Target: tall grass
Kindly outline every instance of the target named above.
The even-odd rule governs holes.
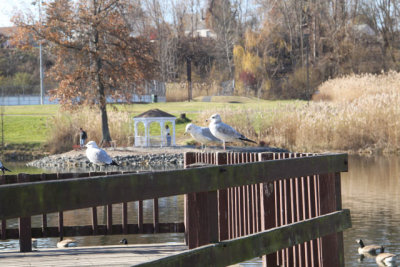
[[[94,140],[98,145],[102,140],[101,117],[100,112],[95,109],[84,108],[84,109],[74,112],[58,112],[53,118],[51,123],[52,128],[48,137],[47,142],[50,153],[58,153],[68,151],[72,149],[72,145],[79,144],[79,128],[82,127],[87,132],[88,138],[87,140]],[[130,116],[128,112],[109,110],[108,113],[108,121],[110,132],[112,139],[117,141],[117,144],[127,144],[130,128]]]
[[[400,87],[400,73],[393,71],[388,71],[390,72],[379,74],[381,75],[373,74],[349,75],[339,78],[329,80],[320,85],[318,89],[318,94],[314,95],[313,100],[323,100],[337,102],[350,101],[370,95],[373,95],[386,93],[390,93]]]
[[[258,141],[263,141],[269,145],[287,148],[291,150],[305,152],[319,152],[328,150],[362,152],[372,152],[376,151],[389,152],[400,152],[400,77],[398,73],[391,72],[387,74],[379,75],[350,76],[329,81],[321,86],[321,90],[331,101],[310,102],[306,105],[279,105],[274,108],[225,109],[208,110],[202,113],[199,119],[204,119],[214,113],[220,113],[224,122],[229,124],[249,138]],[[338,94],[342,90],[342,95]]]

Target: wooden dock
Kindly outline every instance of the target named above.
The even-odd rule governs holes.
[[[27,253],[22,253],[18,251],[0,252],[0,266],[16,267],[27,266],[55,266],[59,267],[66,266],[130,266],[154,260],[181,252],[188,248],[184,243],[160,243],[158,244],[147,244],[100,246],[77,247],[61,249],[57,248],[40,249]]]
[[[262,256],[264,266],[344,267],[343,231],[351,227],[350,211],[342,209],[341,199],[340,172],[348,170],[347,154],[259,153],[200,153],[187,152],[184,159],[186,169],[159,172],[88,174],[79,175],[63,173],[56,176],[19,174],[15,177],[4,176],[0,183],[0,212],[1,230],[0,238],[5,239],[10,236],[19,239],[21,253],[32,251],[31,237],[65,236],[108,235],[146,232],[142,218],[144,200],[153,199],[153,222],[148,225],[151,233],[165,232],[158,218],[158,198],[184,195],[184,222],[168,228],[166,232],[185,232],[185,240],[188,245],[188,251],[181,243],[182,249],[144,247],[141,251],[137,246],[131,251],[123,251],[125,246],[117,246],[113,253],[108,247],[95,249],[69,250],[69,256],[58,258],[58,250],[47,250],[36,256],[32,254],[0,254],[0,266],[25,266],[16,260],[27,258],[28,265],[44,265],[40,255],[51,257],[54,252],[55,262],[47,264],[58,266],[60,262],[67,265],[88,266],[137,265],[144,266],[199,266],[228,266]],[[87,209],[92,212],[92,225],[64,226],[63,213],[68,210]],[[138,202],[138,224],[127,223],[128,202]],[[112,205],[122,203],[122,224],[113,224]],[[97,210],[98,206],[105,206],[107,215],[106,225],[98,225]],[[57,227],[49,227],[47,214],[58,212],[59,221]],[[7,229],[5,220],[19,218],[19,229]],[[42,215],[42,227],[33,229],[31,216]],[[154,253],[159,258],[151,258]],[[168,250],[172,255],[164,254]]]

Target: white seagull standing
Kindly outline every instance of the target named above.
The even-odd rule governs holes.
[[[224,150],[226,149],[225,144],[226,142],[245,141],[256,143],[256,142],[247,138],[243,135],[236,131],[235,129],[228,125],[222,122],[221,118],[219,114],[213,114],[209,119],[210,121],[209,128],[212,134],[216,137],[223,141],[223,144]]]
[[[10,170],[4,166],[3,165],[1,161],[0,162],[0,169],[2,172],[4,176],[5,171],[7,171],[11,172],[11,170]]]
[[[189,133],[196,141],[201,143],[202,147],[204,146],[204,149],[208,143],[215,142],[221,143],[222,141],[213,135],[208,127],[201,127],[196,125],[192,123],[190,123],[186,125],[185,133]]]
[[[86,155],[90,162],[94,163],[95,164],[99,164],[114,165],[119,166],[106,152],[106,151],[98,147],[95,141],[89,141],[85,146],[87,147],[86,154]]]

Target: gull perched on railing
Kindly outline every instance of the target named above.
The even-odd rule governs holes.
[[[0,162],[0,169],[2,172],[4,176],[5,171],[7,171],[11,172],[11,170],[10,170],[3,165],[1,161]]]
[[[222,141],[213,135],[208,127],[201,127],[196,125],[192,123],[190,123],[186,125],[185,134],[188,133],[192,136],[192,138],[201,143],[202,147],[202,149],[204,145],[204,150],[208,143],[214,142],[221,143]]]
[[[86,155],[90,162],[97,164],[114,165],[119,166],[118,163],[113,160],[112,159],[106,152],[106,151],[98,147],[95,141],[89,141],[85,146],[87,147],[86,154]]]
[[[209,119],[210,123],[209,128],[212,134],[219,139],[223,141],[223,144],[224,150],[226,149],[225,144],[226,142],[245,141],[249,142],[256,143],[256,142],[247,138],[243,135],[238,132],[232,127],[222,122],[221,118],[219,114],[213,114]]]

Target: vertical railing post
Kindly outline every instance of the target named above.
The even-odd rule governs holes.
[[[331,173],[329,174],[319,175],[320,197],[320,211],[321,215],[342,209],[341,204],[341,194],[340,173]],[[343,239],[343,235],[342,231],[337,233],[332,234],[322,237],[321,241],[322,245],[321,249],[323,266],[325,267],[344,266],[344,256]]]
[[[190,194],[185,194],[184,197],[184,216],[185,234],[185,238],[186,244],[190,247],[194,247],[197,242],[196,239],[195,241],[196,236],[193,231],[195,226],[192,219],[190,221],[191,211],[189,208],[190,203],[192,202],[192,198],[195,197],[193,193]],[[186,167],[196,162],[196,154],[193,152],[186,152],[184,155],[184,168],[188,168]]]
[[[266,230],[277,226],[275,217],[276,211],[276,200],[275,191],[277,182],[264,183],[261,183],[259,188],[260,188],[259,196],[260,198],[260,205],[261,227],[262,230]],[[277,252],[262,256],[263,262],[263,266],[277,266]],[[259,153],[259,161],[273,160],[273,153]]]
[[[110,204],[105,207],[107,207],[106,211],[107,209],[107,234],[112,234],[113,222],[112,208],[112,204]]]
[[[228,218],[229,214],[228,209],[228,189],[220,189],[222,190],[218,190],[218,217],[219,235],[219,239],[220,241],[229,239],[229,229],[230,227]],[[217,152],[216,157],[216,165],[226,165],[227,163],[227,153],[225,152]]]
[[[127,202],[123,202],[122,205],[122,230],[123,234],[128,234],[128,219],[127,206]]]
[[[97,235],[98,233],[98,220],[97,211],[97,207],[93,207],[91,208],[92,218],[92,233],[93,235]],[[88,173],[89,177],[91,176],[95,176],[95,173],[91,172]]]
[[[143,233],[143,200],[139,200],[138,202],[137,200],[138,210],[138,214],[137,219],[138,217],[138,233]]]
[[[1,236],[0,238],[3,240],[7,239],[6,230],[6,225],[7,223],[5,219],[2,219],[1,222]],[[1,175],[0,178],[0,185],[4,184],[5,182],[5,175]]]
[[[6,220],[2,219],[1,222],[1,239],[3,240],[7,239],[6,230]]]
[[[211,192],[202,192],[186,194],[185,197],[185,222],[187,237],[187,243],[190,249],[211,243],[212,242],[218,242],[219,237],[218,230],[218,198],[217,191],[213,191]],[[185,169],[191,164],[196,162],[211,163],[205,153],[185,153]]]
[[[31,252],[32,250],[32,243],[31,238],[32,240],[31,225],[31,217],[20,217],[19,220],[19,238],[20,252]]]
[[[30,216],[28,217],[20,217],[19,220],[19,238],[20,252],[31,252],[32,250],[32,243],[31,238],[32,240],[31,225],[31,218]],[[20,173],[17,177],[17,181],[18,183],[27,182],[29,181],[29,176],[28,174]]]
[[[64,236],[64,227],[63,216],[63,212],[61,211],[59,212],[58,213],[58,223],[59,239],[62,240],[63,240]],[[57,179],[62,179],[62,177],[63,177],[61,173],[57,173]]]
[[[159,207],[158,198],[154,198],[153,201],[153,221],[154,233],[158,233],[159,231]]]

